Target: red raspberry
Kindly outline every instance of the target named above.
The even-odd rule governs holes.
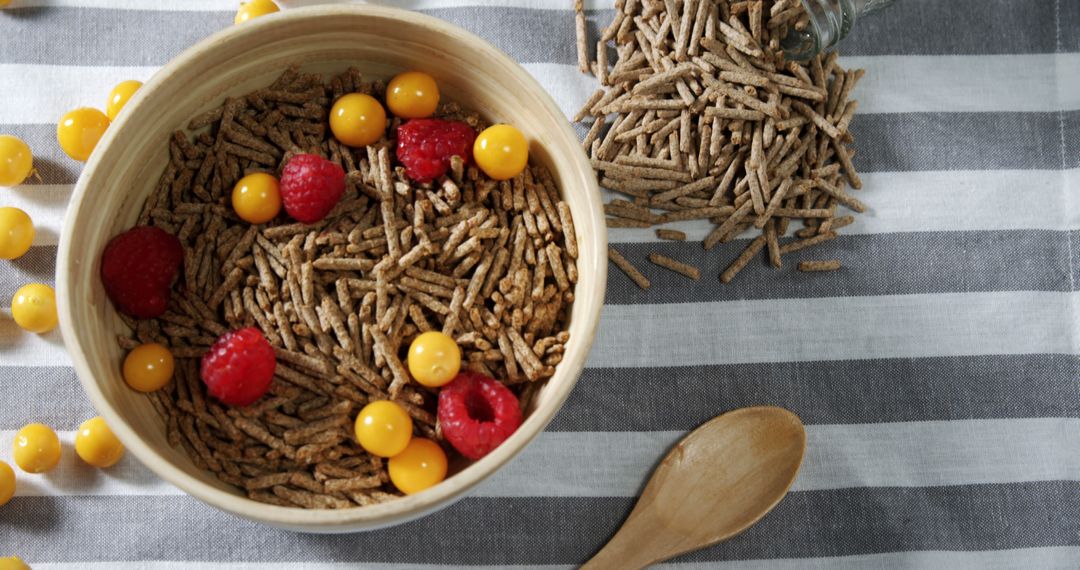
[[[160,316],[165,312],[169,301],[171,285],[176,277],[184,256],[183,248],[176,237],[157,227],[138,226],[112,238],[106,246],[102,255],[100,274],[107,295],[119,311],[136,318],[151,318]]]
[[[467,163],[471,158],[471,150],[477,133],[465,122],[434,119],[413,119],[400,126],[397,132],[397,159],[405,167],[407,176],[417,182],[427,182],[442,176],[449,170],[451,157],[456,155],[462,157]]]
[[[310,224],[322,220],[340,200],[345,188],[345,174],[342,168],[335,163],[315,155],[305,154],[293,155],[284,167],[280,180],[280,190],[284,207],[287,213],[298,221]]]
[[[488,454],[509,437],[522,424],[522,417],[517,397],[506,387],[497,381],[474,372],[464,371],[440,391],[438,406],[438,418],[444,438],[465,457],[476,460]]]
[[[265,394],[270,386],[276,366],[276,360],[274,350],[259,329],[251,327],[225,333],[219,338],[204,356],[201,363],[201,377],[211,395],[229,406],[246,406],[252,404]]]

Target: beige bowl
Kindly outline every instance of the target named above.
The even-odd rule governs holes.
[[[129,450],[157,475],[212,506],[267,525],[309,532],[344,532],[378,528],[416,518],[451,503],[510,460],[548,424],[568,396],[584,366],[599,321],[606,281],[606,230],[595,176],[564,116],[544,90],[528,73],[492,45],[454,26],[417,13],[376,6],[325,6],[284,12],[224,30],[190,48],[158,72],[135,96],[101,141],[82,174],[69,207],[60,244],[57,277],[61,329],[86,394]],[[299,62],[307,70],[331,72],[356,64],[366,75],[387,76],[403,69],[421,69],[435,76],[445,97],[462,103],[495,120],[513,123],[532,141],[531,156],[552,171],[572,211],[577,227],[579,274],[566,354],[556,373],[540,391],[519,430],[492,453],[427,491],[384,504],[344,510],[306,510],[268,505],[252,501],[192,464],[184,452],[167,445],[163,424],[146,397],[127,388],[120,375],[123,354],[114,340],[124,327],[106,297],[98,276],[100,255],[109,238],[135,224],[141,206],[167,164],[167,136],[192,117],[221,103],[225,96],[245,93],[271,83],[288,65]]]

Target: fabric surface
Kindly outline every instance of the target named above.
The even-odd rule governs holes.
[[[265,528],[216,511],[164,483],[130,457],[109,471],[82,466],[68,445],[58,471],[44,476],[20,475],[17,497],[0,510],[0,556],[18,554],[37,568],[294,568],[345,568],[360,563],[372,568],[491,566],[566,568],[588,559],[618,527],[655,462],[684,432],[725,410],[759,403],[788,407],[807,423],[807,457],[792,493],[755,527],[729,542],[679,558],[672,568],[1080,568],[1080,145],[1080,0],[906,0],[860,23],[843,47],[842,65],[868,70],[856,92],[861,110],[852,123],[869,211],[825,246],[792,255],[781,272],[754,262],[729,286],[716,279],[746,241],[704,252],[699,243],[657,243],[651,230],[613,230],[609,238],[655,285],[646,293],[613,267],[600,331],[583,378],[551,426],[511,464],[462,501],[432,516],[383,531],[341,536],[311,536]],[[78,423],[95,414],[82,393],[58,332],[39,337],[20,331],[10,318],[10,295],[26,281],[52,282],[62,215],[81,166],[62,155],[54,139],[55,121],[73,106],[103,106],[110,87],[123,79],[145,79],[183,48],[231,23],[236,0],[18,0],[0,15],[0,133],[18,134],[32,146],[42,180],[0,191],[0,203],[29,211],[39,229],[33,250],[20,260],[0,263],[0,459],[9,460],[14,430],[31,421],[53,424],[69,444]],[[390,3],[430,13],[485,37],[523,64],[571,116],[596,86],[576,70],[571,3],[552,0],[402,0]],[[644,261],[652,250],[699,265],[704,277],[695,284]],[[835,258],[845,264],[836,274],[805,275],[794,270],[798,260]],[[610,3],[590,3],[590,33],[609,21]],[[675,226],[700,240],[709,228],[689,221]]]

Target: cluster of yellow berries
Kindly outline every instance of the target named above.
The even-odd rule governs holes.
[[[371,454],[388,459],[388,471],[392,483],[405,494],[418,493],[442,481],[447,473],[447,456],[439,444],[429,439],[413,437],[413,422],[407,411],[398,403],[386,399],[370,403],[361,410],[355,422],[355,434],[360,445]],[[437,387],[448,384],[460,372],[461,352],[454,340],[441,332],[432,331],[419,335],[410,346],[407,362],[410,373],[422,386]]]
[[[64,115],[57,127],[57,140],[62,150],[73,159],[83,161],[87,159],[110,123],[114,119],[141,84],[137,81],[123,81],[114,88],[109,95],[105,113],[92,108],[78,108]],[[30,283],[17,290],[11,301],[11,310],[14,321],[25,330],[40,334],[48,332],[55,328],[58,322],[55,291],[48,284]],[[13,260],[25,255],[32,245],[36,232],[32,219],[25,211],[14,207],[0,207],[0,259]],[[33,154],[28,145],[16,136],[0,135],[0,186],[19,186],[33,173]]]
[[[361,147],[377,143],[387,130],[388,118],[386,110],[376,98],[364,93],[350,93],[339,98],[332,107],[329,118],[329,125],[335,138],[346,146]],[[479,167],[491,178],[501,180],[512,178],[523,170],[528,160],[528,143],[522,133],[512,126],[500,124],[487,128],[477,136],[473,149],[473,157]],[[397,75],[387,84],[386,105],[395,116],[408,119],[429,117],[436,111],[440,98],[438,86],[430,75],[417,71],[409,71]],[[262,224],[270,221],[278,215],[282,207],[282,198],[278,179],[269,173],[257,172],[241,178],[234,187],[231,196],[232,207],[240,218],[252,224]],[[273,6],[272,2],[255,0],[242,6],[237,17],[237,23],[268,12],[260,11],[264,3]]]
[[[57,140],[62,150],[71,158],[78,161],[86,161],[109,126],[129,100],[142,85],[140,81],[128,80],[116,85],[108,95],[105,113],[95,108],[83,107],[72,110],[63,116],[57,126]]]
[[[49,285],[38,283],[30,283],[17,290],[11,301],[12,316],[19,326],[31,332],[42,333],[52,330],[57,324],[55,293]],[[23,210],[13,207],[0,207],[0,259],[13,260],[25,255],[32,245],[36,231],[30,216]],[[0,135],[0,186],[15,186],[20,184],[32,173],[32,157],[30,149],[22,140],[10,135]]]
[[[373,144],[381,138],[387,127],[387,114],[378,100],[366,94],[352,93],[339,98],[333,106],[330,115],[330,126],[335,138],[347,146],[358,147]],[[514,127],[506,124],[496,124],[482,131],[476,138],[472,148],[473,158],[479,168],[489,177],[495,180],[506,180],[514,177],[524,169],[528,161],[528,142],[522,133]],[[436,81],[428,74],[418,71],[409,71],[397,75],[387,84],[386,103],[393,115],[407,119],[425,118],[434,114],[441,98]]]
[[[94,108],[83,107],[70,111],[61,118],[57,126],[57,141],[63,151],[74,160],[86,161],[110,123],[118,114],[142,83],[134,80],[127,80],[116,85],[110,93],[106,105],[106,113]],[[19,186],[33,173],[33,154],[28,145],[17,137],[10,135],[0,135],[0,186]]]
[[[12,458],[15,464],[26,473],[36,474],[45,473],[55,468],[60,462],[62,445],[56,433],[50,426],[39,423],[31,423],[20,429],[15,435]],[[97,416],[82,423],[76,432],[74,445],[76,453],[83,461],[92,466],[100,468],[107,468],[113,466],[123,457],[124,447],[101,417]],[[6,504],[14,495],[16,484],[16,476],[14,470],[6,463],[0,460],[0,506]]]

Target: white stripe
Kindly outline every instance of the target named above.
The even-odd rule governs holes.
[[[182,491],[159,478],[129,454],[125,454],[121,461],[112,467],[104,470],[91,467],[80,459],[74,451],[75,431],[57,431],[62,443],[61,460],[56,468],[46,475],[32,475],[17,469],[11,458],[12,448],[10,442],[14,441],[16,430],[0,430],[0,441],[5,442],[0,448],[0,460],[7,462],[16,470],[16,496],[87,496],[142,495],[152,496],[183,495]]]
[[[48,333],[40,335],[27,332],[20,328],[11,317],[10,299],[2,299],[4,308],[0,310],[0,352],[3,356],[2,364],[11,367],[37,366],[68,367],[72,365],[58,328]]]
[[[602,322],[586,366],[595,368],[652,367],[749,363],[1012,354],[1080,354],[1080,292],[1033,292],[1019,291],[763,300],[653,305],[608,305],[603,308]],[[23,332],[7,317],[0,315],[0,346],[6,366],[71,366],[57,331],[41,336]],[[716,340],[701,344],[702,336]]]
[[[916,487],[1044,481],[1080,481],[1080,456],[1073,451],[1080,448],[1080,419],[1005,419],[807,426],[807,454],[799,476],[791,490],[800,491],[870,487]],[[544,432],[519,457],[475,490],[474,497],[635,497],[656,464],[685,433],[673,431],[652,432]],[[129,457],[105,472],[86,466],[72,451],[74,432],[60,432],[65,454],[56,471],[47,478],[21,474],[17,491],[20,496],[55,495],[176,495],[181,493]],[[0,431],[0,441],[12,441],[14,430]],[[10,448],[0,446],[0,459],[10,462]],[[928,451],[923,442],[933,442],[934,449]]]
[[[93,107],[104,110],[110,90],[119,82],[132,79],[145,81],[157,70],[157,66],[107,67],[88,67],[30,64],[0,64],[0,75],[5,81],[0,82],[0,100],[5,102],[0,108],[0,124],[55,124],[67,112],[77,107]]]
[[[975,292],[936,294],[763,300],[676,304],[605,306],[598,334],[586,365],[593,367],[651,367],[768,362],[784,362],[1009,354],[1080,354],[1080,292]],[[713,341],[702,344],[702,337]]]
[[[906,570],[918,568],[960,570],[1010,570],[1027,569],[1050,570],[1074,570],[1080,566],[1080,546],[1055,546],[1053,547],[1027,548],[989,551],[915,551],[818,558],[750,560],[678,564],[662,564],[657,566],[658,570],[702,570],[709,569],[726,570],[848,570]]]
[[[159,11],[217,11],[234,13],[242,0],[14,0],[8,8],[37,7],[64,7]],[[556,10],[565,10],[569,5],[563,0],[372,0],[365,3],[417,10],[475,6],[506,7]],[[349,3],[364,4],[364,0],[273,0],[284,9],[303,7],[320,4]],[[585,0],[585,7],[589,10],[610,10],[612,6],[608,0]]]
[[[723,569],[756,570],[859,570],[869,568],[880,570],[895,570],[915,568],[948,568],[954,570],[1001,570],[1023,568],[1037,568],[1041,570],[1075,570],[1080,564],[1080,546],[1057,546],[989,551],[914,551],[817,558],[750,560],[669,563],[652,566],[658,570],[710,570]],[[34,563],[35,570],[199,570],[206,569],[235,570],[294,570],[298,564],[268,562],[228,563],[192,561],[130,561],[126,562],[90,562]],[[365,563],[361,567],[367,570],[447,570],[464,568],[459,566],[417,564]],[[357,563],[318,563],[307,562],[302,565],[306,570],[339,570],[357,568]],[[564,565],[498,565],[509,570],[569,570],[576,566]],[[470,566],[465,568],[495,568],[496,566]]]
[[[662,564],[655,566],[659,570],[865,570],[906,570],[918,568],[960,570],[1010,570],[1027,569],[1050,570],[1074,570],[1080,566],[1080,547],[1072,546],[1047,547],[986,551],[916,551],[815,558],[722,561],[679,564]]]
[[[807,426],[807,454],[799,476],[791,490],[800,491],[868,487],[917,487],[1061,480],[1080,480],[1080,435],[1080,419],[1017,419],[1013,420],[978,420]],[[494,497],[556,497],[636,496],[655,465],[685,433],[681,432],[546,432],[510,464],[478,488],[473,496]],[[927,450],[924,442],[933,442],[934,449]]]
[[[573,5],[561,0],[273,0],[280,6],[284,8],[299,8],[323,4],[371,4],[401,8],[411,10],[423,10],[462,7],[503,7],[554,10],[567,10]],[[607,0],[584,0],[584,7],[588,10],[612,10],[612,4]]]
[[[844,235],[904,232],[1004,230],[1037,229],[1064,231],[1080,229],[1080,208],[1063,208],[1056,196],[1068,196],[1080,188],[1080,169],[1062,171],[1038,170],[893,172],[862,173],[863,191],[848,191],[868,205],[868,211],[855,216],[855,222],[841,231]],[[610,242],[651,242],[657,240],[654,229],[611,228],[608,233]],[[689,240],[701,240],[716,227],[706,219],[663,225],[667,228],[685,231]],[[626,196],[603,189],[604,201]],[[841,207],[840,213],[851,213]]]
[[[843,229],[845,235],[913,232],[982,231],[1031,229],[1065,231],[1080,229],[1080,208],[1061,208],[1059,202],[1046,198],[1080,188],[1080,169],[1063,171],[948,171],[863,174],[864,190],[852,193],[870,206],[868,212],[855,216],[855,223]],[[3,205],[21,208],[31,216],[37,230],[34,246],[57,245],[65,212],[73,185],[26,185],[7,190]],[[609,240],[618,243],[658,241],[653,229],[614,228],[609,230]],[[703,239],[715,226],[706,220],[668,224],[663,227],[685,231],[690,241]],[[604,201],[623,196],[604,190]]]
[[[851,97],[859,101],[858,113],[946,112],[993,112],[997,111],[1032,112],[1080,109],[1080,74],[1064,71],[1080,68],[1080,53],[1057,54],[938,55],[926,56],[842,56],[839,62],[846,68],[864,68],[867,72]]]
[[[153,560],[141,560],[121,562],[45,562],[33,565],[33,570],[220,570],[295,570],[299,568],[306,570],[455,570],[474,568],[498,568],[506,570],[570,570],[576,567],[568,566],[505,565],[493,566],[429,565],[386,562],[315,562],[305,561],[302,565],[295,562],[217,562],[191,561]],[[694,567],[676,566],[681,569]]]
[[[1080,109],[1080,74],[1068,73],[1062,70],[1080,68],[1080,53],[970,56],[876,56],[842,57],[840,62],[847,68],[864,68],[867,72],[851,97],[859,101],[858,113],[971,112],[1045,112]],[[524,65],[553,96],[567,116],[574,116],[598,85],[594,78],[580,73],[575,66],[560,64],[534,64]]]
[[[506,570],[570,570],[577,567],[563,565],[541,566],[532,565],[466,566],[429,565],[386,562],[312,562],[306,561],[301,565],[296,562],[212,562],[198,561],[141,560],[121,562],[39,562],[33,566],[33,570],[232,570],[295,570],[299,568],[306,570],[455,570],[475,568],[498,568]],[[680,565],[673,567],[681,569],[696,568],[697,565]]]
[[[1059,70],[1080,68],[1080,53],[1050,54],[974,56],[871,56],[844,58],[845,65],[865,67],[868,72],[855,91],[860,113],[1040,111],[1080,110],[1080,74],[1064,73]],[[55,65],[1,64],[0,75],[8,79],[0,85],[0,97],[5,103],[0,109],[0,124],[33,123],[55,123],[63,113],[77,106],[103,107],[108,93],[115,84],[126,79],[147,80],[158,67],[86,67]],[[580,73],[575,66],[555,63],[528,63],[523,65],[549,92],[567,116],[573,116],[597,86],[595,78]],[[41,97],[41,87],[48,85],[49,97]]]
[[[48,7],[116,9],[121,10],[179,11],[220,11],[235,12],[241,0],[89,0],[14,0],[8,8]]]

